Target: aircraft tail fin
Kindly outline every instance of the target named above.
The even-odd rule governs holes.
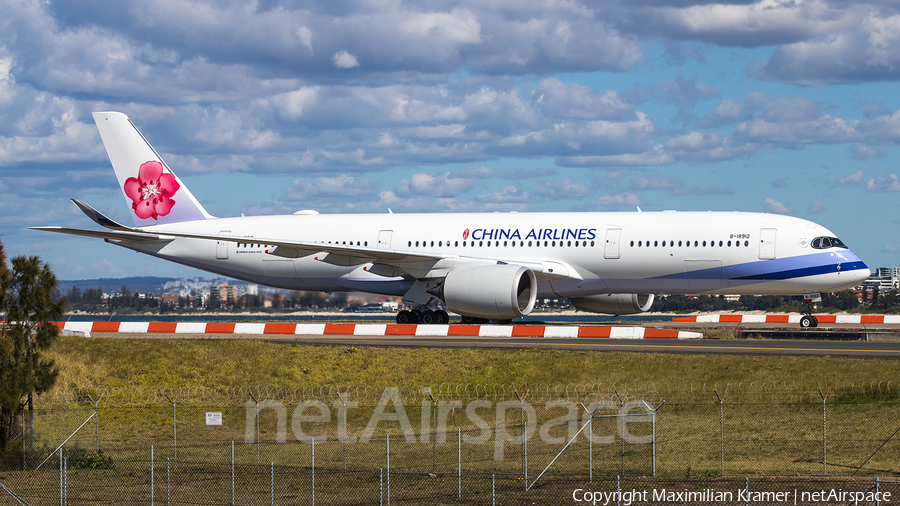
[[[93,116],[136,227],[212,219],[188,189],[167,165],[126,115],[118,112],[94,112]]]

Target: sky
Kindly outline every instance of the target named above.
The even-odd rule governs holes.
[[[8,255],[40,255],[62,280],[134,276],[211,277],[201,272],[91,239],[25,230],[29,226],[96,227],[68,199],[78,197],[114,219],[130,225],[129,213],[90,113],[110,109],[127,114],[212,216],[283,214],[309,208],[325,213],[532,211],[741,211],[786,214],[812,220],[830,229],[871,267],[900,266],[900,181],[895,163],[900,155],[900,6],[890,2],[807,1],[575,0],[382,1],[82,0],[0,0],[0,238]]]

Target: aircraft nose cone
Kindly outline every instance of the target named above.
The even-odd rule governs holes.
[[[852,274],[854,279],[857,283],[861,283],[870,277],[871,272],[866,264],[860,260],[857,261]],[[859,258],[854,254],[853,257]]]

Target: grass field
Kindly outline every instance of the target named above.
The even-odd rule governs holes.
[[[526,350],[359,348],[335,346],[296,346],[253,341],[214,341],[91,339],[61,337],[50,354],[60,369],[58,386],[68,388],[104,385],[116,387],[177,386],[197,385],[214,386],[285,385],[366,385],[371,386],[461,384],[644,384],[677,385],[688,389],[730,384],[790,383],[829,384],[848,382],[859,384],[890,384],[894,391],[900,386],[900,360],[786,356],[679,355],[530,349]]]
[[[535,412],[527,452],[531,479],[550,462],[585,419],[578,402],[606,401],[606,411],[616,413],[617,392],[624,399],[639,399],[650,390],[653,405],[666,401],[656,420],[656,464],[659,477],[684,480],[685,486],[698,487],[719,475],[822,475],[824,456],[827,451],[828,474],[849,474],[865,463],[859,475],[900,476],[900,440],[888,438],[900,424],[900,360],[778,356],[681,355],[541,350],[399,349],[285,345],[254,341],[141,340],[61,337],[50,354],[60,369],[59,390],[112,388],[139,391],[157,388],[285,386],[359,385],[371,388],[369,397],[347,416],[348,433],[358,438],[364,431],[384,387],[401,387],[406,415],[416,435],[412,443],[404,437],[398,422],[381,423],[371,443],[339,444],[336,396],[318,395],[333,410],[330,423],[303,423],[305,434],[330,436],[328,442],[316,447],[316,464],[320,471],[320,500],[334,504],[367,504],[368,498],[338,495],[350,485],[364,490],[372,499],[382,492],[379,471],[386,464],[386,434],[390,434],[390,458],[395,472],[394,493],[409,495],[412,504],[445,504],[444,500],[412,499],[431,487],[455,501],[457,458],[462,462],[464,480],[481,499],[491,488],[491,474],[498,474],[504,490],[522,490],[523,444],[498,438],[503,424],[507,435],[521,434],[525,413],[515,406],[499,413],[500,401],[517,399],[512,392],[527,393]],[[155,444],[157,488],[165,471],[165,458],[175,458],[173,415],[177,420],[179,474],[172,477],[180,496],[192,503],[224,503],[230,498],[230,441],[236,441],[235,459],[242,498],[266,498],[270,485],[266,464],[275,462],[278,498],[289,503],[310,494],[311,447],[294,436],[297,399],[286,401],[287,428],[279,429],[279,415],[270,407],[259,414],[259,443],[244,439],[255,430],[254,407],[242,396],[199,402],[179,402],[176,416],[172,404],[161,400],[117,404],[108,398],[100,401],[99,416],[67,444],[91,450],[97,445],[114,460],[114,469],[76,471],[70,484],[88,500],[103,489],[102,502],[120,502],[123,497],[145,497],[149,491],[149,446]],[[556,497],[585,480],[591,456],[594,476],[647,476],[652,470],[651,445],[628,442],[614,418],[594,419],[594,441],[580,435],[555,464],[544,492]],[[37,435],[40,460],[94,412],[92,404],[60,394],[55,401],[38,399]],[[420,390],[421,385],[510,385],[499,395],[488,389],[462,398],[462,406],[446,418],[447,440],[436,443],[437,409]],[[0,478],[28,493],[51,498],[58,471],[20,471],[15,458]],[[569,407],[551,404],[550,385],[594,385],[597,389],[565,398]],[[463,408],[477,398],[489,405],[481,411],[485,424],[474,423]],[[224,425],[212,428],[204,423],[205,411],[222,411]],[[649,421],[633,424],[632,434],[645,436],[651,432]],[[828,396],[825,421],[819,389]],[[289,434],[285,443],[277,442],[279,431]],[[474,443],[487,425],[486,440]],[[495,459],[498,447],[503,447],[503,460]],[[257,453],[264,469],[256,473]],[[721,405],[714,391],[726,399]]]

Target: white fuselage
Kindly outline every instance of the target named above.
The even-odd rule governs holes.
[[[869,275],[868,267],[849,249],[836,247],[816,249],[810,244],[816,237],[835,237],[830,231],[810,221],[779,215],[733,212],[635,212],[627,213],[517,213],[330,215],[308,214],[211,219],[142,228],[148,232],[223,235],[245,239],[238,242],[218,241],[178,237],[164,244],[110,240],[122,246],[221,275],[285,289],[327,291],[360,291],[403,296],[416,278],[407,273],[373,274],[370,263],[341,266],[323,261],[324,255],[309,254],[295,259],[276,256],[266,239],[355,245],[403,252],[439,254],[443,258],[416,267],[425,273],[468,263],[495,262],[537,264],[559,262],[577,270],[580,276],[542,280],[538,287],[538,297],[576,297],[607,293],[690,294],[697,293],[762,294],[797,294],[834,291],[857,285]]]

